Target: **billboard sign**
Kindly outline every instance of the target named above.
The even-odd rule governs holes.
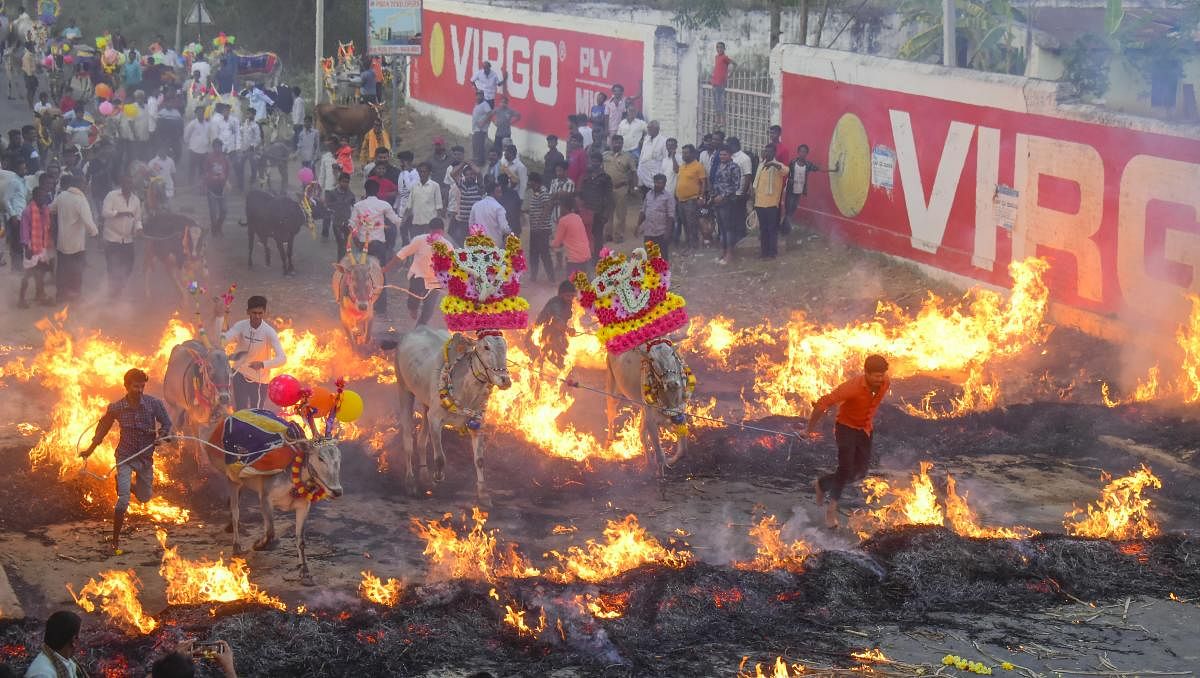
[[[398,55],[416,56],[421,54],[423,37],[422,24],[422,0],[368,0],[367,51],[369,55],[393,56]]]

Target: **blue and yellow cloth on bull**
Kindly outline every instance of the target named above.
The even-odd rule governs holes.
[[[283,419],[273,412],[261,409],[248,409],[239,411],[227,417],[223,425],[215,432],[214,437],[220,435],[220,440],[214,442],[226,450],[225,458],[226,472],[232,477],[244,477],[250,475],[273,475],[286,469],[294,453],[290,444],[307,438],[299,424]]]

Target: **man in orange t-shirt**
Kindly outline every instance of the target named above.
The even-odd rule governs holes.
[[[887,360],[878,355],[870,355],[865,359],[863,375],[848,380],[815,402],[807,427],[808,435],[818,437],[817,425],[824,413],[833,405],[839,405],[835,426],[835,439],[838,451],[838,466],[834,472],[818,478],[815,483],[817,505],[825,504],[826,494],[829,500],[826,506],[826,527],[832,529],[838,527],[838,501],[845,485],[865,479],[870,459],[874,416],[890,385]]]

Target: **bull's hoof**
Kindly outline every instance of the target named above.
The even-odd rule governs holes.
[[[312,575],[307,571],[302,571],[300,578],[300,582],[303,586],[308,587],[312,587],[316,586],[315,581]]]
[[[477,502],[480,507],[486,508],[490,508],[494,505],[489,492],[480,489],[477,493]]]
[[[255,542],[252,547],[256,551],[267,551],[274,550],[278,545],[278,540],[272,536],[265,536]]]
[[[232,551],[233,555],[241,555],[245,553],[245,551],[239,542],[235,541]]]

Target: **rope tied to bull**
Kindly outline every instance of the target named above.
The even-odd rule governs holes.
[[[224,454],[239,458],[243,458],[258,455],[258,451],[243,453],[229,451],[206,440],[197,437],[180,434],[172,434],[158,438],[152,443],[142,448],[133,454],[115,462],[103,476],[94,473],[88,470],[86,458],[79,472],[80,475],[86,475],[101,481],[105,481],[111,477],[113,472],[120,466],[128,463],[148,452],[153,450],[159,445],[166,442],[175,441],[191,440],[214,449]],[[79,449],[83,438],[86,433],[94,428],[97,424],[93,425],[82,431],[77,439],[76,449]]]

